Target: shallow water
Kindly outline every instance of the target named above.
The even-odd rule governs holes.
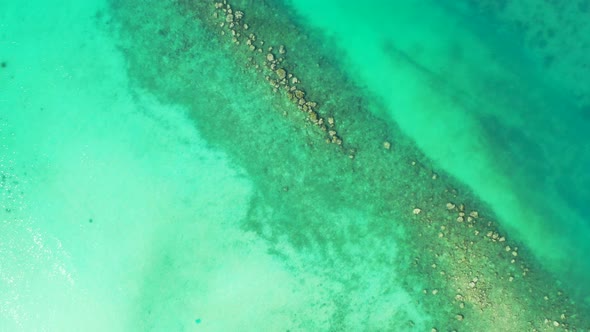
[[[583,4],[479,2],[461,6],[435,1],[424,2],[260,1],[232,0],[232,18],[212,1],[189,2],[116,0],[66,4],[34,1],[3,3],[0,19],[0,170],[2,187],[0,221],[0,331],[380,331],[461,331],[588,330],[590,232],[589,121],[587,29]],[[285,89],[294,85],[305,97]]]

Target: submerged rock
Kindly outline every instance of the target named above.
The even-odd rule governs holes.
[[[276,70],[276,73],[279,78],[280,79],[284,79],[286,77],[286,73],[285,69],[281,68],[280,68]]]

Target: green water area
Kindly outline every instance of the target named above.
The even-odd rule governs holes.
[[[488,12],[495,22],[523,22],[530,18],[515,9],[483,2],[454,5],[424,2],[261,1],[113,0],[55,7],[33,14],[17,4],[7,5],[6,24],[0,86],[0,191],[0,331],[590,331],[590,230],[584,198],[590,178],[579,160],[590,155],[590,149],[573,149],[543,166],[535,160],[578,141],[575,121],[566,129],[557,124],[563,117],[548,118],[557,105],[583,110],[588,101],[584,78],[571,68],[585,57],[574,51],[560,59],[552,38],[566,38],[556,31],[545,45],[518,46],[503,35],[511,31],[487,32],[465,16]],[[569,185],[554,185],[563,178]]]

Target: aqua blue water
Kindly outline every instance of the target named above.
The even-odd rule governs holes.
[[[552,254],[553,246],[547,246],[548,242],[569,251],[569,256],[579,257],[584,271],[588,269],[584,253],[589,252],[588,241],[590,184],[589,121],[585,113],[588,107],[587,90],[589,57],[585,17],[574,4],[545,4],[548,17],[571,6],[575,12],[559,21],[561,30],[580,28],[570,35],[559,30],[551,37],[543,35],[549,45],[562,43],[573,47],[566,50],[552,47],[540,48],[526,43],[527,35],[554,29],[555,22],[545,25],[540,17],[524,29],[519,29],[500,17],[496,11],[478,12],[481,8],[434,2],[401,2],[377,1],[370,6],[357,2],[297,1],[292,3],[306,19],[336,38],[342,51],[348,56],[346,62],[348,68],[389,105],[384,116],[396,121],[428,155],[475,190],[483,199],[488,201],[505,220],[536,244],[537,250]],[[521,6],[523,12],[510,18],[514,20],[533,20],[525,10],[540,4],[534,0],[529,4],[511,4],[508,8]],[[539,59],[548,56],[555,59],[550,66]],[[566,257],[555,257],[556,264],[563,265]],[[576,81],[565,79],[573,75],[580,76]]]
[[[232,19],[211,1],[173,1],[97,0],[82,2],[7,0],[0,7],[0,331],[432,331],[590,330],[586,313],[590,305],[590,111],[590,24],[586,0],[562,3],[531,0],[526,2],[364,1],[231,1]],[[306,101],[317,101],[314,114],[299,111],[284,89],[292,77],[273,92],[267,81],[279,77],[278,67],[299,78]],[[228,21],[239,22],[237,29],[240,45],[233,43]],[[246,40],[249,33],[256,33],[256,51],[249,51]],[[324,144],[332,128],[343,143]],[[313,119],[317,115],[328,127],[325,133]]]

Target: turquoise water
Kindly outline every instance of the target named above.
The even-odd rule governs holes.
[[[210,1],[178,1],[94,0],[80,3],[30,0],[0,3],[0,331],[432,331],[590,331],[590,296],[590,204],[590,112],[588,5],[583,1],[560,4],[549,2],[466,2],[462,4],[434,1],[230,1],[231,20],[225,3]],[[294,86],[305,98],[284,87]]]
[[[387,1],[376,1],[374,5],[382,10],[357,2],[297,1],[292,4],[310,21],[335,39],[341,51],[347,54],[346,67],[373,92],[383,100],[385,107],[381,116],[395,121],[426,153],[446,170],[468,185],[484,200],[494,207],[495,212],[540,254],[562,267],[572,261],[572,256],[581,258],[572,264],[580,267],[582,275],[590,267],[584,253],[588,253],[590,178],[587,171],[590,167],[590,153],[587,134],[590,126],[587,116],[587,77],[578,77],[576,81],[556,79],[589,72],[588,39],[576,34],[567,36],[551,24],[531,27],[522,32],[493,16],[441,4],[410,1],[394,4]],[[539,50],[535,45],[524,47],[518,43],[529,30],[542,30],[557,29],[553,38],[543,36],[551,44],[579,45],[568,50],[547,48]],[[561,29],[589,29],[577,11],[564,19]],[[551,67],[536,59],[544,56],[555,58]],[[533,19],[521,13],[511,20]],[[566,10],[552,8],[550,4],[544,4],[552,17],[552,10]],[[521,4],[523,11],[534,4]],[[576,90],[582,90],[577,98],[572,94]],[[360,26],[348,24],[358,21]]]

